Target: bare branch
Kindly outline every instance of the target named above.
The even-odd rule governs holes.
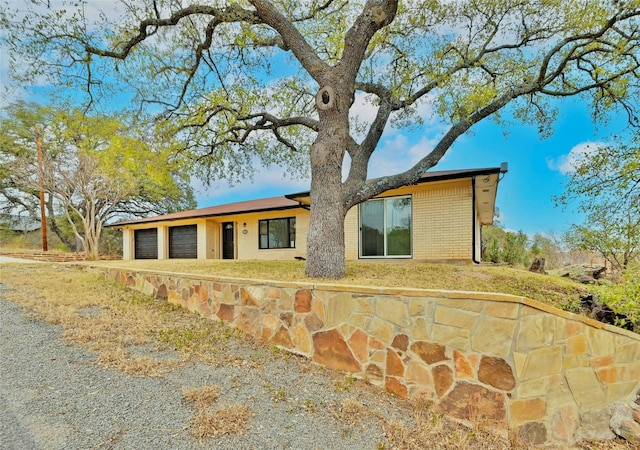
[[[215,18],[214,23],[227,23],[244,22],[252,24],[258,24],[262,22],[254,12],[243,9],[236,3],[232,3],[231,5],[225,8],[218,8],[200,5],[192,5],[175,12],[168,18],[164,19],[157,18],[152,18],[141,21],[136,35],[125,42],[120,50],[107,50],[96,47],[86,43],[85,46],[86,51],[93,54],[124,60],[136,46],[154,34],[160,28],[171,27],[177,25],[180,21],[193,15],[200,15],[211,16]]]

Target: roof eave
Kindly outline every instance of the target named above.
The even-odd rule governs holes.
[[[433,175],[433,172],[426,172],[422,177],[417,180],[415,184],[443,181],[458,179],[470,178],[474,176],[490,175],[495,174],[505,173],[508,171],[508,167],[507,163],[502,163],[500,167],[483,168],[455,171],[445,171],[441,174]],[[310,195],[310,191],[304,191],[291,194],[286,194],[285,197],[291,200],[301,202],[301,199],[308,198]]]
[[[219,213],[196,215],[177,217],[168,218],[160,216],[152,218],[128,221],[123,221],[103,226],[106,228],[115,228],[133,225],[149,224],[163,222],[173,222],[187,220],[229,216],[234,215],[255,213],[269,211],[277,211],[301,208],[303,207],[299,205],[288,205],[288,206],[261,208],[249,210],[237,211],[232,211],[223,213]]]

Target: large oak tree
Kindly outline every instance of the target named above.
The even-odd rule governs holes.
[[[64,12],[52,0],[34,0],[30,11],[4,11],[3,22],[9,28],[16,73],[29,80],[42,77],[83,86],[90,102],[96,102],[112,83],[125,82],[143,105],[162,105],[165,128],[183,138],[184,148],[197,157],[205,175],[216,177],[244,177],[256,161],[281,163],[295,168],[308,157],[311,171],[311,212],[306,269],[308,276],[340,278],[344,273],[344,219],[348,209],[389,189],[414,183],[423,173],[438,163],[455,141],[477,123],[491,118],[500,121],[510,118],[535,124],[546,134],[555,115],[553,99],[580,95],[592,104],[596,117],[618,108],[634,123],[640,63],[638,51],[640,0],[408,0],[270,0],[187,0],[120,1],[120,14],[109,12],[98,17],[98,25],[89,20],[90,6],[77,1]],[[418,110],[429,110],[445,130],[435,145],[409,170],[368,181],[368,164],[389,124],[402,127],[421,122]],[[369,123],[356,118],[355,100],[363,98],[376,113]]]

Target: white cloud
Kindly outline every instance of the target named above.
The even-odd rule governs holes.
[[[286,169],[278,166],[264,167],[262,166],[256,169],[253,180],[248,179],[233,185],[225,181],[213,181],[210,186],[204,185],[199,179],[193,179],[191,184],[195,192],[199,207],[272,197],[310,190],[310,178],[293,177]]]
[[[372,178],[404,172],[410,168],[429,153],[439,141],[439,137],[429,137],[424,135],[416,141],[410,139],[404,134],[399,133],[389,137],[383,142],[378,150],[373,155],[369,165],[369,178]]]
[[[416,106],[417,106],[416,110],[419,116],[423,119],[426,124],[431,125],[436,125],[438,118],[434,111],[434,95],[427,95],[418,100]]]
[[[369,178],[375,178],[400,172],[404,170],[403,168],[409,164],[405,159],[406,152],[409,145],[406,136],[402,134],[397,134],[392,137],[386,139],[374,153],[369,163]]]
[[[560,172],[561,174],[566,175],[573,173],[582,161],[599,148],[605,146],[606,144],[602,142],[584,142],[573,147],[568,154],[560,156],[556,158],[547,157],[546,160],[547,165],[551,170]]]
[[[356,118],[368,124],[371,124],[375,118],[378,110],[378,107],[372,103],[373,96],[371,95],[360,92],[356,92],[354,102],[349,111],[351,117]]]
[[[396,128],[392,126],[390,120],[386,125],[383,136],[369,163],[369,170],[368,177],[373,178],[400,173],[409,169],[430,152],[439,141],[444,132],[444,126],[438,122],[433,112],[433,105],[429,96],[425,96],[416,103],[416,113],[423,119],[423,124],[410,131],[405,128]],[[358,135],[352,130],[355,140],[362,140],[366,132],[376,116],[378,108],[372,101],[374,96],[357,91],[350,113],[352,119],[357,118],[359,124],[365,126]],[[346,156],[343,172],[343,179],[348,174],[350,159]]]
[[[414,144],[408,149],[409,163],[412,165],[416,164],[419,160],[423,158],[430,152],[431,152],[440,140],[440,136],[430,138],[424,135],[419,141]]]
[[[379,108],[373,101],[378,98],[371,94],[367,94],[362,92],[356,92],[354,102],[350,109],[350,117],[353,123],[357,124],[358,130],[352,128],[351,132],[356,140],[362,140],[376,116]],[[437,118],[433,110],[432,96],[427,95],[416,102],[415,107],[417,116],[421,118],[425,125],[432,129],[436,126],[438,127]],[[399,128],[392,126],[394,115],[392,114],[384,129],[384,134],[387,138],[396,134],[402,133],[405,127]]]

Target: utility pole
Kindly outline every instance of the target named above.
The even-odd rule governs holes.
[[[44,187],[43,157],[40,142],[40,135],[38,126],[35,124],[36,142],[38,162],[39,180],[39,189],[40,207],[41,219],[42,241],[42,249],[44,252],[48,251],[47,230],[46,215],[45,210]]]

